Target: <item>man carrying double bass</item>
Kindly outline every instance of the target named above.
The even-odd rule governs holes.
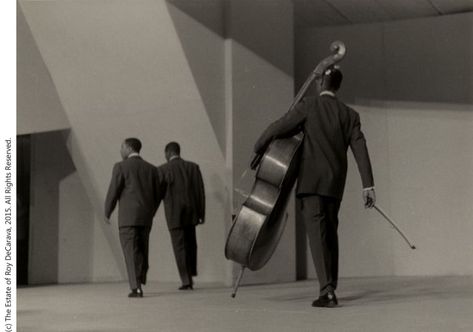
[[[320,296],[311,305],[315,307],[336,307],[338,303],[335,293],[338,279],[338,259],[339,253],[337,229],[338,225],[338,214],[344,190],[347,172],[347,152],[349,145],[353,152],[362,179],[364,204],[367,209],[375,206],[375,196],[373,175],[365,138],[361,130],[359,114],[339,100],[335,94],[341,84],[343,76],[340,70],[332,67],[323,72],[320,96],[304,98],[295,108],[273,123],[266,129],[256,143],[254,149],[256,154],[263,154],[272,140],[294,134],[300,128],[305,136],[303,143],[296,194],[307,231],[312,256],[320,286]]]

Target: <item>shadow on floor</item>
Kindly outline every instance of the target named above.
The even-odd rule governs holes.
[[[384,283],[374,282],[370,285],[369,281],[361,285],[360,290],[350,290],[350,287],[345,286],[337,293],[340,304],[345,307],[355,305],[390,304],[414,301],[421,299],[461,299],[470,298],[473,294],[473,289],[467,285],[452,285],[446,284],[444,288],[433,280],[413,282],[408,283],[395,281],[391,283]],[[295,302],[293,303],[305,302],[314,300],[318,295],[316,291],[310,293],[297,290],[297,292],[278,296],[270,296],[263,298],[268,301],[283,302]]]

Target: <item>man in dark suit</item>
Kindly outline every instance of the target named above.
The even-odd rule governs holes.
[[[155,167],[141,158],[139,154],[141,147],[141,142],[135,138],[128,138],[122,143],[120,151],[123,161],[116,163],[113,168],[112,177],[105,202],[105,221],[110,224],[109,218],[119,201],[119,212],[118,219],[120,240],[124,255],[131,292],[128,297],[143,297],[142,285],[146,284],[146,277],[148,266],[149,235],[151,230],[153,218],[160,202],[159,181],[157,172]]]
[[[265,130],[255,145],[255,153],[262,154],[273,139],[291,135],[301,129],[305,135],[303,143],[296,193],[308,236],[313,259],[320,286],[320,296],[311,304],[316,307],[336,307],[338,303],[335,293],[338,279],[338,214],[346,180],[347,168],[347,150],[349,145],[356,159],[362,182],[365,207],[372,208],[375,203],[375,196],[373,175],[365,138],[362,132],[358,113],[337,99],[335,92],[339,89],[342,79],[342,74],[338,69],[330,68],[323,75],[320,96],[304,98],[295,108],[273,123]]]
[[[174,142],[169,142],[165,148],[165,157],[168,162],[162,165],[158,168],[158,172],[165,191],[164,200],[165,212],[168,228],[170,233],[175,257],[182,284],[179,290],[193,290],[193,282],[192,277],[197,275],[197,246],[195,226],[199,224],[203,224],[205,219],[205,197],[203,181],[199,166],[192,162],[184,160],[180,157],[180,147],[178,143]]]

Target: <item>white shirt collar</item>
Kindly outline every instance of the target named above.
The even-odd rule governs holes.
[[[136,157],[140,157],[139,153],[135,152],[133,152],[129,154],[127,158],[138,156]]]
[[[173,160],[174,159],[180,158],[180,156],[176,155],[174,155],[170,157],[169,161]]]
[[[335,93],[331,91],[327,90],[325,90],[321,92],[320,95],[320,96],[327,95],[333,97],[335,97]]]

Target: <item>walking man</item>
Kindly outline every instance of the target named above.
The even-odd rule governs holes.
[[[141,143],[137,138],[128,138],[122,143],[120,151],[123,161],[116,163],[113,168],[112,177],[105,202],[105,221],[110,224],[110,217],[118,202],[119,206],[118,219],[120,242],[123,250],[131,292],[128,297],[143,297],[142,285],[146,285],[146,276],[148,269],[148,259],[149,237],[155,213],[160,203],[159,181],[157,171],[155,167],[140,157]]]
[[[167,163],[158,167],[158,172],[160,176],[160,180],[164,187],[164,197],[165,215],[170,233],[175,257],[180,277],[182,284],[179,290],[193,290],[193,277],[197,275],[197,246],[195,225],[203,224],[205,220],[205,199],[204,186],[199,166],[192,162],[182,159],[180,155],[180,145],[176,142],[169,142],[165,148],[165,155]]]
[[[311,304],[316,307],[336,307],[338,303],[335,293],[338,280],[338,263],[339,251],[337,230],[338,226],[338,214],[344,190],[347,172],[347,150],[350,146],[356,160],[361,177],[363,187],[362,191],[365,207],[372,208],[375,204],[375,196],[373,175],[365,138],[362,132],[358,113],[339,100],[336,95],[342,81],[342,73],[333,67],[325,71],[322,79],[320,96],[304,98],[295,108],[273,123],[265,130],[255,145],[255,153],[262,154],[273,139],[286,136],[300,129],[305,134],[304,138],[296,192],[308,235],[311,252],[320,286],[320,296]]]

